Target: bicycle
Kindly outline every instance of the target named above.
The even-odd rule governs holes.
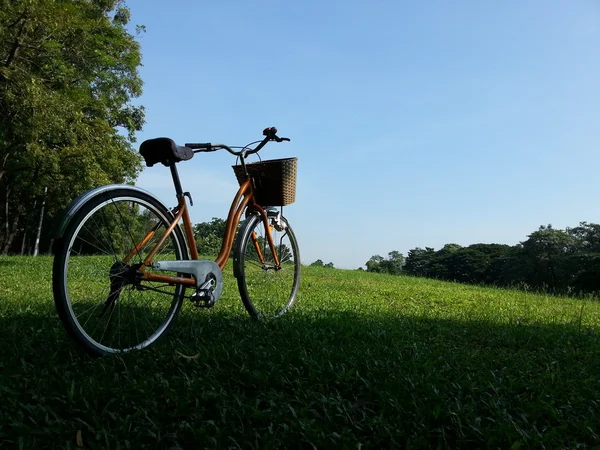
[[[53,294],[58,315],[69,336],[91,355],[100,356],[144,349],[157,341],[171,328],[186,298],[198,307],[211,308],[216,304],[223,292],[223,271],[233,248],[233,272],[244,307],[253,319],[277,318],[286,313],[296,301],[300,279],[300,260],[298,244],[292,229],[282,213],[283,206],[294,203],[297,157],[246,163],[246,157],[258,153],[269,141],[282,142],[290,139],[277,137],[277,128],[271,127],[263,131],[264,138],[242,147],[230,147],[224,144],[190,143],[180,146],[167,137],[143,141],[139,150],[148,167],[161,163],[170,169],[178,205],[170,209],[151,193],[132,185],[110,185],[99,187],[79,196],[65,209],[54,243]],[[219,254],[215,260],[200,260],[186,199],[193,205],[191,194],[183,191],[176,164],[191,159],[195,153],[216,151],[223,149],[240,159],[233,168],[240,186],[231,205]],[[186,289],[193,289],[192,295],[186,296]],[[242,213],[246,218],[240,225]]]

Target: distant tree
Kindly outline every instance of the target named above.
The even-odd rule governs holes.
[[[504,266],[514,252],[514,247],[503,244],[474,244],[468,247],[481,253],[486,256],[486,268],[484,272],[481,276],[478,282],[499,285],[503,284],[503,280],[502,275]]]
[[[392,251],[388,253],[388,258],[383,260],[380,264],[382,268],[382,271],[393,275],[398,275],[402,273],[405,263],[405,259],[402,253],[396,251]]]
[[[568,263],[571,270],[571,277],[569,283],[569,287],[575,292],[589,293],[600,292],[600,253],[583,253],[578,255],[574,255],[568,258]]]
[[[432,247],[427,247],[424,249],[418,247],[409,251],[405,263],[404,269],[407,274],[418,276],[430,276],[430,267],[435,257],[435,251]]]
[[[324,262],[320,259],[317,260],[310,264],[310,266],[315,267],[333,268],[334,266],[335,265],[331,262],[324,264]]]
[[[567,257],[565,263],[568,268],[570,275],[569,287],[577,292],[600,292],[600,225],[586,222],[580,222],[579,226],[572,228],[567,228],[565,231],[575,238],[576,241],[574,254]]]
[[[463,248],[461,245],[453,243],[449,243],[451,244],[446,244],[438,251],[440,255],[440,256],[444,256],[448,254],[450,254],[459,250]]]
[[[373,255],[366,263],[367,271],[370,272],[381,272],[381,268],[380,264],[384,259],[382,256],[378,255]]]
[[[223,237],[225,232],[226,224],[225,220],[215,217],[214,216],[210,222],[204,222],[196,224],[193,228],[197,246],[198,252],[200,255],[209,256],[214,256],[218,254],[221,248]]]
[[[372,256],[366,263],[367,271],[370,272],[386,273],[396,275],[401,274],[405,261],[404,255],[397,251],[388,252],[388,258],[386,259],[379,255]]]
[[[584,222],[580,222],[579,226],[572,228],[568,228],[564,231],[575,238],[577,252],[585,253],[600,253],[600,224],[596,224]]]
[[[573,235],[561,230],[555,229],[550,225],[546,226],[540,226],[539,230],[531,233],[526,241],[522,242],[522,256],[530,260],[533,271],[530,275],[530,280],[533,285],[538,286],[546,286],[558,289],[562,289],[567,287],[569,282],[569,269],[567,256],[574,254],[577,246],[577,239]]]

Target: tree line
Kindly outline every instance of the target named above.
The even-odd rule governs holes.
[[[366,264],[367,271],[418,276],[465,283],[525,288],[567,294],[595,293],[600,291],[600,224],[581,222],[577,227],[556,230],[552,225],[542,226],[537,230],[528,235],[526,240],[514,246],[499,244],[487,244],[479,243],[464,247],[453,243],[447,244],[437,251],[430,247],[410,249],[406,257],[397,251],[390,252],[387,259],[375,254]]]

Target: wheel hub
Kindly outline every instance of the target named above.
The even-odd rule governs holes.
[[[139,283],[138,270],[141,264],[130,265],[118,260],[111,267],[109,271],[110,291],[99,317],[103,317],[106,312],[113,309],[124,287],[128,285],[138,285]]]

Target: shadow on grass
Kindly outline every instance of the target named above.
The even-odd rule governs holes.
[[[17,262],[11,259],[6,259],[8,258],[4,257],[0,259],[0,267],[6,267],[17,266]]]
[[[246,317],[217,309],[211,311],[185,312],[166,339],[155,347],[122,357],[91,359],[74,350],[53,313],[3,318],[0,327],[3,368],[0,373],[6,399],[0,407],[0,416],[21,418],[10,428],[0,425],[0,436],[12,443],[25,436],[25,444],[62,447],[73,440],[77,429],[83,430],[84,442],[93,448],[128,442],[162,447],[187,446],[266,448],[356,448],[359,444],[367,448],[454,448],[530,446],[571,447],[598,443],[600,430],[596,417],[600,414],[600,339],[596,333],[573,325],[523,324],[493,324],[476,320],[463,322],[422,317],[359,315],[348,312],[325,312],[320,315],[297,312],[272,323],[257,323]],[[38,432],[33,439],[26,429],[35,425]]]

